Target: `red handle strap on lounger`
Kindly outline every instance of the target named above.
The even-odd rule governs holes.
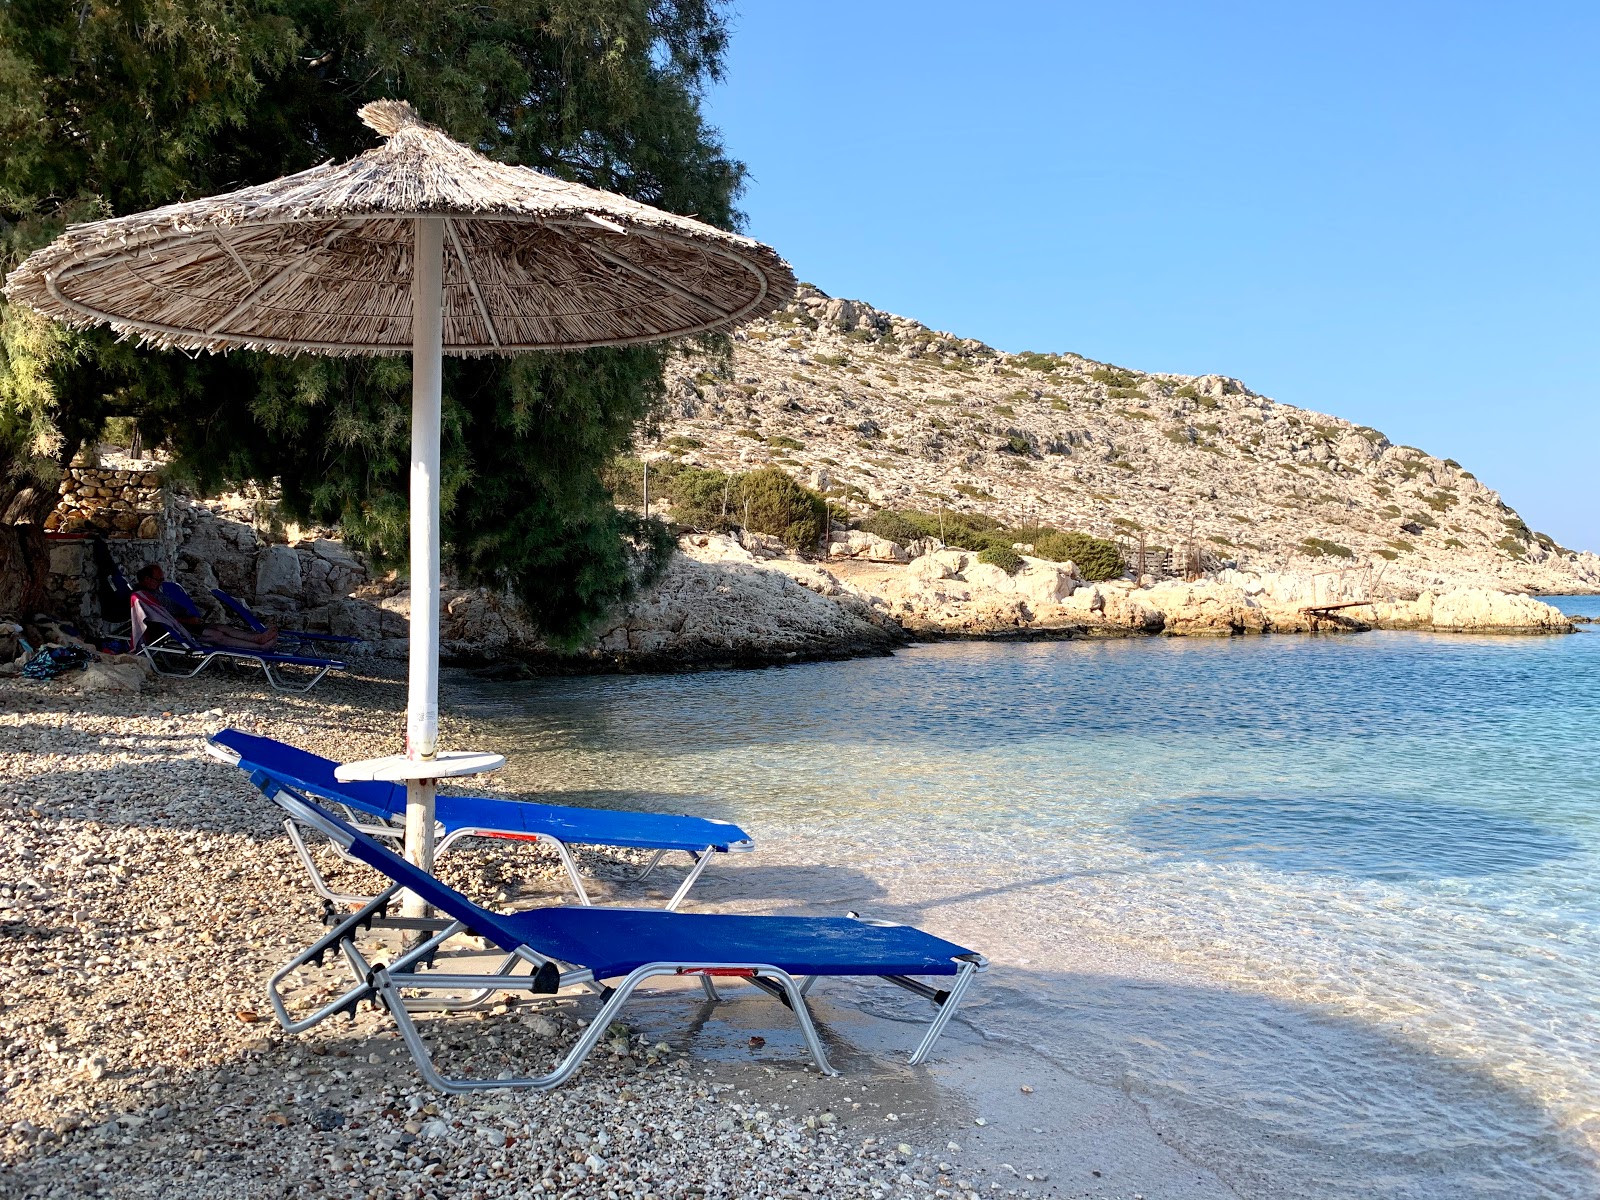
[[[694,968],[678,967],[676,973],[680,975],[701,975],[717,977],[728,977],[751,978],[756,976],[757,972],[751,968]]]

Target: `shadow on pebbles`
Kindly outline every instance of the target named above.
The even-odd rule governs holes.
[[[504,1092],[449,1098],[425,1087],[384,1014],[365,1010],[294,1037],[280,1032],[263,1000],[265,976],[319,933],[319,912],[278,823],[241,776],[203,756],[202,736],[226,724],[291,740],[336,758],[391,751],[404,700],[401,681],[372,676],[327,680],[312,698],[278,696],[222,673],[129,696],[80,696],[68,685],[0,680],[0,1184],[3,1197],[262,1197],[773,1196],[905,1197],[1045,1194],[1050,1185],[960,1169],[949,1149],[879,1115],[937,1111],[942,1101],[929,1073],[862,1056],[833,1029],[831,1050],[849,1075],[824,1080],[809,1065],[788,1012],[751,988],[732,988],[719,1006],[672,993],[647,997],[630,1009],[573,1083],[550,1093]],[[427,1034],[445,1068],[493,1075],[547,1070],[593,1008],[586,999],[426,1019]],[[487,903],[534,903],[556,895],[551,864],[529,856],[513,865],[465,852],[446,859],[451,879]],[[582,859],[601,891],[623,896],[626,862],[592,854]],[[343,979],[334,973],[307,980],[296,998],[306,1004]],[[820,1016],[838,1014],[821,987]],[[660,903],[665,880],[638,902]]]

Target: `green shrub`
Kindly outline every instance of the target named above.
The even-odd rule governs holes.
[[[788,436],[776,435],[767,438],[768,446],[777,449],[802,450],[805,444]]]
[[[1402,539],[1391,540],[1388,544],[1396,550],[1400,552],[1408,553],[1415,552],[1415,545]]]
[[[1425,495],[1421,497],[1428,506],[1437,512],[1444,513],[1457,502],[1457,498],[1451,490],[1441,490],[1430,495]]]
[[[626,455],[616,455],[599,470],[600,482],[616,503],[627,507],[638,508],[641,502],[641,485],[642,463],[639,459]]]
[[[980,552],[978,556],[979,562],[999,567],[1008,574],[1013,574],[1025,564],[1020,554],[1008,545],[993,545]]]
[[[1090,372],[1090,378],[1095,381],[1111,387],[1124,388],[1136,388],[1140,382],[1140,377],[1133,372],[1114,367],[1103,367]]]
[[[682,451],[700,449],[704,447],[704,442],[692,436],[684,435],[673,435],[666,440],[667,449]]]
[[[1393,561],[1399,558],[1399,552],[1385,548],[1379,548],[1376,552],[1379,556],[1389,561]]]
[[[1026,436],[1016,431],[1010,431],[1001,449],[1010,454],[1032,456],[1032,447]]]
[[[740,520],[748,510],[748,528],[756,532],[777,536],[793,549],[812,550],[819,545],[827,528],[827,507],[822,496],[800,484],[778,467],[765,467],[742,476],[736,482]]]
[[[1466,549],[1465,543],[1454,537],[1449,537],[1444,540],[1444,545],[1449,548]]]
[[[1000,522],[986,514],[947,511],[941,515],[918,510],[881,510],[859,523],[860,529],[902,544],[922,538],[938,538],[950,546],[977,552],[996,546],[1009,546],[1023,537],[1002,527]]]
[[[1045,373],[1054,373],[1060,365],[1059,361],[1053,356],[1030,351],[1026,351],[1012,356],[1012,362],[1021,367]]]
[[[1079,532],[1045,529],[1033,535],[1034,552],[1036,556],[1060,562],[1071,561],[1085,580],[1095,582],[1117,578],[1125,572],[1126,566],[1116,542]]]
[[[700,529],[724,532],[735,522],[740,505],[734,477],[714,469],[689,468],[659,485],[672,502],[672,516],[678,524]]]
[[[905,513],[889,510],[880,510],[859,523],[859,529],[902,545],[930,536],[926,526],[917,519],[926,515]],[[933,536],[937,536],[938,527],[935,519]]]
[[[1512,535],[1506,535],[1496,545],[1511,557],[1518,560],[1525,559],[1526,544]]]
[[[1311,556],[1326,556],[1344,558],[1355,558],[1354,551],[1348,547],[1323,538],[1307,537],[1301,544],[1302,551]]]

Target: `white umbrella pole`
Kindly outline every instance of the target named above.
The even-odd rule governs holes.
[[[440,601],[440,486],[443,218],[421,217],[415,219],[415,260],[413,277],[412,448],[410,483],[410,546],[411,592],[406,754],[412,760],[431,760],[437,752]],[[405,857],[430,872],[433,866],[436,780],[407,780]],[[407,911],[421,904],[408,894]]]

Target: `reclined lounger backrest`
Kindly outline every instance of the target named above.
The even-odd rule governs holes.
[[[244,602],[219,588],[213,588],[210,593],[236,617],[245,623],[247,627],[258,633],[265,632],[267,627]]]
[[[297,823],[317,830],[346,849],[352,855],[468,927],[472,934],[490,939],[510,954],[525,943],[513,927],[495,915],[317,805],[247,759],[241,759],[240,766],[250,773],[251,782],[278,805]]]
[[[164,580],[160,586],[160,593],[166,600],[170,608],[188,617],[204,619],[204,615],[184,588],[174,580]]]
[[[357,808],[378,817],[399,818],[406,810],[406,793],[403,785],[385,781],[340,782],[335,777],[336,762],[274,739],[225,727],[209,739],[283,782],[307,792]]]
[[[189,634],[178,620],[164,606],[151,602],[136,592],[130,596],[131,631],[130,644],[136,654],[151,640],[146,634],[152,626],[158,634],[165,633],[178,645],[189,651],[204,651],[204,647]]]

